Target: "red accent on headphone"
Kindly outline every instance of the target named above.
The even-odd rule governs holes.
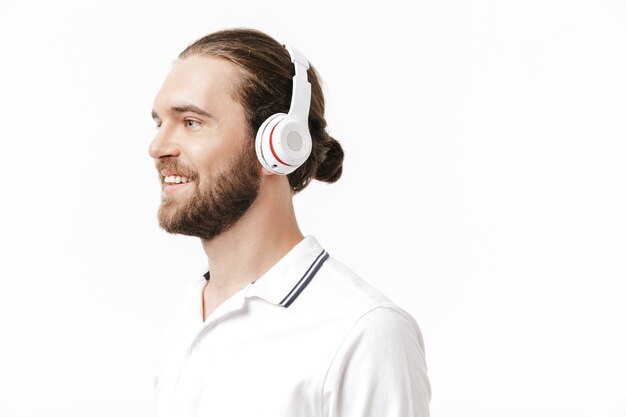
[[[278,157],[274,149],[273,144],[273,136],[274,130],[279,122],[273,126],[273,127],[270,133],[270,135],[269,142],[271,151],[273,155],[276,159],[277,160],[284,165],[289,166],[294,166],[296,165],[291,165],[284,162]]]

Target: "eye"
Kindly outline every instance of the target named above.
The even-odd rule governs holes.
[[[156,124],[155,127],[157,130],[161,127],[161,123],[160,122]]]
[[[200,122],[194,119],[185,119],[184,122],[185,126],[190,128],[194,128],[199,126],[200,124]]]

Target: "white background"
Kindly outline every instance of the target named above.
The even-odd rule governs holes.
[[[315,235],[328,251],[415,316],[424,334],[432,389],[432,416],[496,417],[533,416],[626,416],[626,1],[529,0],[447,0],[410,2],[177,1],[125,2],[0,0],[0,134],[3,177],[0,210],[0,416],[151,416],[152,373],[159,354],[160,335],[182,287],[205,272],[207,261],[197,239],[169,235],[159,229],[156,219],[160,189],[147,148],[155,132],[150,115],[152,101],[174,58],[188,43],[212,31],[235,26],[255,27],[304,51],[324,80],[330,133],[343,143],[346,154],[344,177],[334,185],[314,184],[294,199],[303,232]]]

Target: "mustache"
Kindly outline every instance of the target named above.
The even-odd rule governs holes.
[[[174,159],[169,160],[160,160],[155,163],[155,166],[160,176],[161,175],[161,171],[165,170],[172,171],[176,173],[180,176],[184,176],[192,180],[195,180],[197,176],[196,172],[180,163],[180,162]]]

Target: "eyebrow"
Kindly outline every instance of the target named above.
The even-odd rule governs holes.
[[[210,113],[192,104],[184,104],[182,105],[173,106],[168,110],[173,113],[185,113],[189,112],[197,114],[209,118],[214,117]],[[153,119],[160,119],[154,108],[151,113]]]

